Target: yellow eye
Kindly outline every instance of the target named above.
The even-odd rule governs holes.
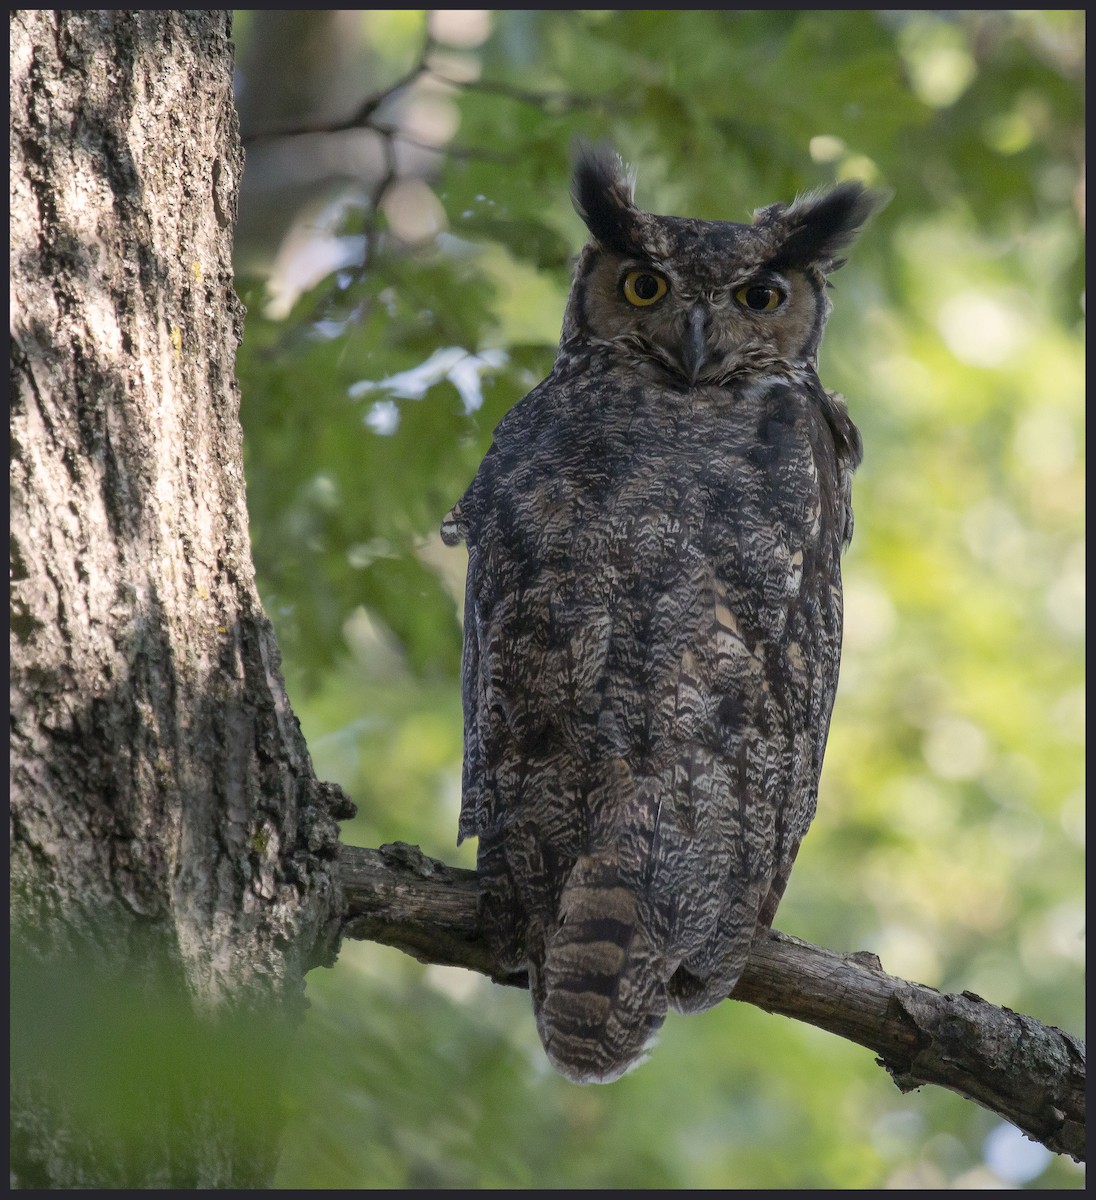
[[[779,288],[763,285],[753,284],[740,288],[735,294],[736,301],[744,307],[756,312],[771,312],[781,306],[786,296]]]
[[[644,307],[652,305],[661,299],[668,292],[668,283],[663,277],[650,271],[636,270],[628,273],[622,284],[624,296],[634,306]]]

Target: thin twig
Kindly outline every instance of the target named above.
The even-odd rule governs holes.
[[[331,134],[366,128],[375,128],[372,119],[375,113],[390,99],[419,80],[423,75],[433,73],[428,63],[428,57],[435,44],[427,30],[418,59],[406,73],[389,86],[368,96],[353,114],[340,120],[307,123],[290,126],[275,127],[249,133],[241,138],[245,146],[260,140],[301,136]]]

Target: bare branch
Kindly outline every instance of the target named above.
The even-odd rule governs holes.
[[[903,1092],[931,1083],[947,1088],[998,1114],[1053,1151],[1084,1161],[1085,1044],[1068,1033],[988,1002],[972,993],[946,994],[886,974],[874,954],[838,954],[774,931],[756,945],[732,998],[816,1026],[871,1049]],[[527,975],[499,972],[479,929],[476,872],[448,866],[424,855],[418,848],[398,843],[375,849],[340,847],[339,873],[346,900],[343,936],[395,946],[423,962],[465,967],[512,986],[527,986]]]
[[[316,122],[270,128],[251,132],[241,137],[245,146],[261,140],[310,135],[331,134],[366,128],[374,128],[373,116],[387,101],[419,80],[422,76],[431,72],[427,59],[434,44],[428,33],[417,60],[407,72],[389,86],[368,96],[353,114],[341,120]]]
[[[353,113],[343,118],[276,126],[247,132],[241,137],[245,147],[261,141],[302,136],[328,135],[363,129],[371,130],[385,137],[397,137],[408,143],[441,152],[443,148],[417,143],[394,127],[382,124],[375,117],[386,102],[428,75],[450,88],[499,96],[532,106],[554,115],[591,109],[624,112],[625,108],[604,96],[597,97],[565,92],[535,92],[501,81],[454,79],[437,70],[429,61],[436,44],[427,32],[417,60],[406,73],[387,87],[368,96]],[[509,157],[484,149],[468,147],[458,149],[458,156],[493,161],[509,161]]]

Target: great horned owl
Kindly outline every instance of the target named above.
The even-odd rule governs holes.
[[[528,968],[537,1026],[550,1062],[571,1081],[611,1082],[641,1060],[670,1007],[689,1013],[712,1007],[734,989],[755,938],[769,928],[813,813],[839,668],[842,619],[840,553],[851,537],[850,477],[861,457],[861,439],[839,398],[823,389],[815,369],[829,305],[825,281],[880,199],[858,183],[759,210],[750,224],[658,216],[635,207],[632,178],[608,148],[586,148],[576,158],[572,200],[592,235],[578,259],[554,369],[503,420],[473,482],[442,525],[446,542],[467,541],[469,555],[462,677],[465,727],[461,839],[477,835],[482,920],[502,969]]]

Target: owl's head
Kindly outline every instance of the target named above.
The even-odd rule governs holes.
[[[571,195],[592,236],[580,256],[564,326],[564,341],[576,336],[613,345],[670,373],[681,384],[720,383],[745,374],[798,366],[814,366],[830,305],[825,292],[827,275],[842,265],[841,254],[887,197],[856,182],[844,182],[828,192],[801,197],[790,205],[774,204],[756,211],[752,224],[661,216],[642,211],[633,203],[634,176],[608,146],[579,147]]]

